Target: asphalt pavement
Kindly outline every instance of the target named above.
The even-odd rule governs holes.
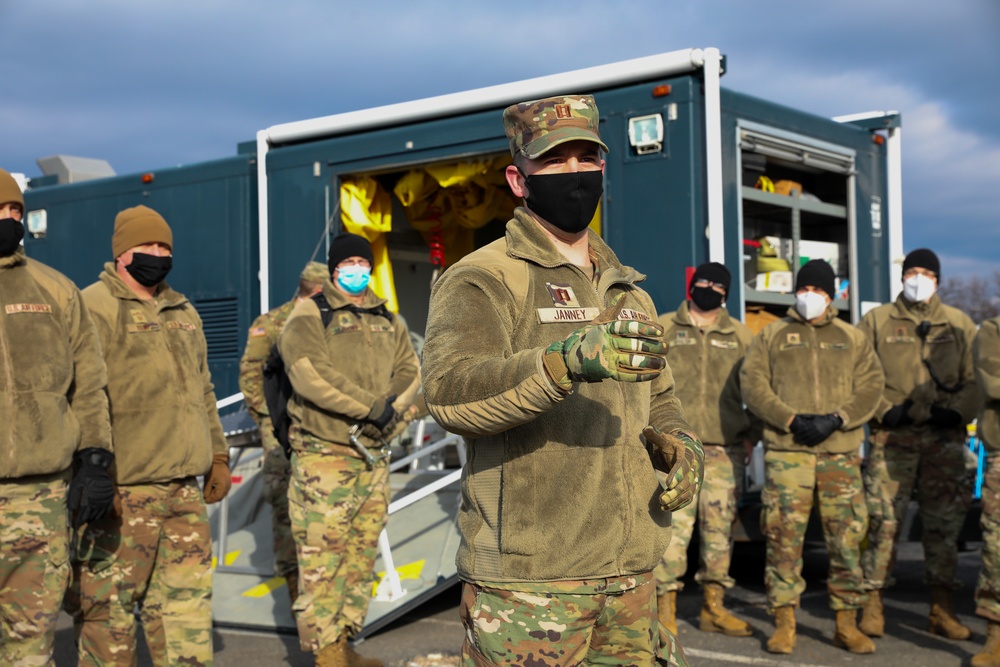
[[[986,622],[974,615],[973,593],[981,562],[980,543],[969,543],[960,555],[961,590],[954,595],[957,615],[974,630],[971,640],[956,643],[926,632],[928,593],[923,583],[922,548],[919,543],[903,543],[895,572],[896,585],[886,593],[887,637],[875,640],[877,649],[874,655],[855,655],[832,646],[835,613],[829,609],[825,586],[827,561],[823,544],[811,544],[806,553],[804,570],[808,585],[797,614],[799,644],[789,657],[767,654],[764,645],[774,626],[767,613],[763,584],[764,549],[762,544],[736,544],[732,572],[738,585],[727,593],[727,606],[754,626],[753,638],[732,638],[697,631],[700,592],[689,567],[685,589],[678,598],[679,635],[692,666],[707,667],[746,665],[769,667],[829,667],[845,665],[877,665],[915,667],[964,666],[985,640]],[[388,667],[440,667],[456,665],[463,633],[458,617],[459,589],[457,585],[369,637],[357,647],[358,653],[383,659]],[[218,629],[215,634],[215,667],[248,667],[280,665],[313,667],[312,655],[301,652],[294,636]],[[71,624],[64,615],[58,632],[56,660],[59,667],[76,665]],[[138,667],[152,665],[143,645]]]

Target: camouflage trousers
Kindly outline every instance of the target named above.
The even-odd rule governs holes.
[[[0,663],[6,667],[45,667],[53,665],[55,630],[63,595],[69,579],[67,510],[66,505],[68,473],[2,481],[0,485]]]
[[[378,551],[378,538],[386,522],[388,505],[388,469],[385,464],[369,470],[363,460],[343,455],[304,452],[297,446],[292,461],[292,475],[288,494],[292,531],[296,543],[300,577],[300,594],[294,608],[302,650],[317,652],[336,641],[343,633],[352,636],[362,628],[371,598],[374,578],[373,570]],[[312,439],[293,430],[292,439]]]
[[[960,432],[956,432],[954,437],[946,437],[939,431],[923,428],[896,431],[877,429],[872,432],[868,459],[864,479],[871,525],[868,537],[868,547],[863,558],[866,586],[870,589],[884,589],[891,576],[902,525],[915,485],[922,523],[926,581],[933,586],[955,587],[958,563],[957,546],[958,536],[971,502],[972,483],[966,469],[965,449]]]
[[[212,586],[212,543],[206,509],[197,481],[193,477],[167,483],[124,486],[118,488],[122,503],[122,517],[108,517],[87,527],[79,537],[73,564],[74,580],[66,597],[66,609],[74,618],[80,666],[136,665],[136,627],[134,609],[138,604],[146,640],[154,665],[212,666],[213,657],[211,596]]]
[[[296,572],[298,568],[295,542],[293,538],[289,514],[288,490],[291,473],[291,465],[280,446],[269,450],[265,455],[262,470],[264,488],[263,492],[264,498],[272,507],[272,527],[275,575],[285,577]]]
[[[742,445],[729,446],[705,445],[704,480],[696,502],[672,514],[672,535],[670,543],[654,573],[656,578],[658,595],[683,589],[682,578],[687,569],[687,553],[696,518],[698,522],[700,541],[700,567],[694,578],[700,583],[716,583],[730,589],[736,582],[729,575],[732,547],[732,531],[737,515],[737,505],[746,465],[745,461],[746,451]]]
[[[828,592],[832,610],[858,609],[867,601],[860,559],[860,546],[867,529],[867,514],[860,470],[860,457],[856,454],[834,454],[767,450],[765,454],[765,486],[762,492],[762,528],[766,537],[765,585],[770,610],[785,606],[797,606],[806,584],[802,576],[804,539],[814,500],[819,511],[829,559]]]
[[[988,456],[988,463],[982,489],[982,506],[981,525],[983,536],[982,558],[983,562],[975,593],[976,614],[995,622],[1000,622],[1000,452],[991,451]]]
[[[536,667],[559,667],[573,665],[665,665],[687,667],[688,663],[678,640],[657,621],[656,588],[651,572],[637,577],[621,577],[639,585],[615,589],[611,592],[571,592],[577,582],[549,582],[549,592],[507,590],[464,582],[459,613],[466,631],[461,664],[465,667],[532,665]]]

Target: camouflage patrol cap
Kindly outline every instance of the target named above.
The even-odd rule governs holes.
[[[556,146],[573,140],[583,140],[597,143],[606,153],[609,149],[599,136],[599,113],[593,97],[589,95],[567,95],[520,103],[508,107],[503,114],[504,127],[512,156],[518,153],[529,159],[534,159]]]
[[[304,281],[316,283],[321,283],[330,278],[330,272],[326,264],[314,261],[310,261],[304,268],[300,275],[300,279]]]

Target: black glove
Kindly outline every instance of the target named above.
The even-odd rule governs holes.
[[[395,411],[392,405],[397,395],[392,395],[383,399],[379,399],[375,401],[366,420],[381,431],[390,423],[395,415]]]
[[[806,424],[816,417],[816,415],[810,414],[802,414],[795,416],[789,426],[789,430],[794,434],[798,434],[802,429],[806,427]]]
[[[943,429],[959,427],[963,421],[961,414],[953,409],[931,406],[931,416],[927,423],[934,427]]]
[[[795,441],[810,447],[818,446],[843,424],[843,419],[838,415],[833,413],[825,415],[807,415],[804,417],[812,417],[804,420],[803,424],[795,434]]]
[[[913,404],[912,400],[907,399],[902,404],[896,405],[889,409],[882,418],[882,424],[888,428],[895,428],[912,424],[913,422],[912,418],[909,416],[908,411]]]
[[[76,528],[104,517],[113,507],[115,496],[115,488],[108,470],[114,460],[114,455],[107,450],[96,448],[87,448],[75,454],[74,468],[75,472],[68,488],[67,504],[72,524]]]

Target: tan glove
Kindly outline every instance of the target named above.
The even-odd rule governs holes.
[[[227,453],[217,453],[213,455],[211,469],[205,477],[205,481],[203,495],[205,502],[211,504],[221,501],[228,493],[232,484],[232,480],[229,465],[229,457]]]
[[[650,456],[654,468],[666,474],[665,489],[659,499],[662,510],[673,512],[684,508],[696,497],[704,478],[704,453],[701,442],[683,431],[676,431],[672,434],[665,434],[652,426],[646,426],[642,432],[650,449]]]

